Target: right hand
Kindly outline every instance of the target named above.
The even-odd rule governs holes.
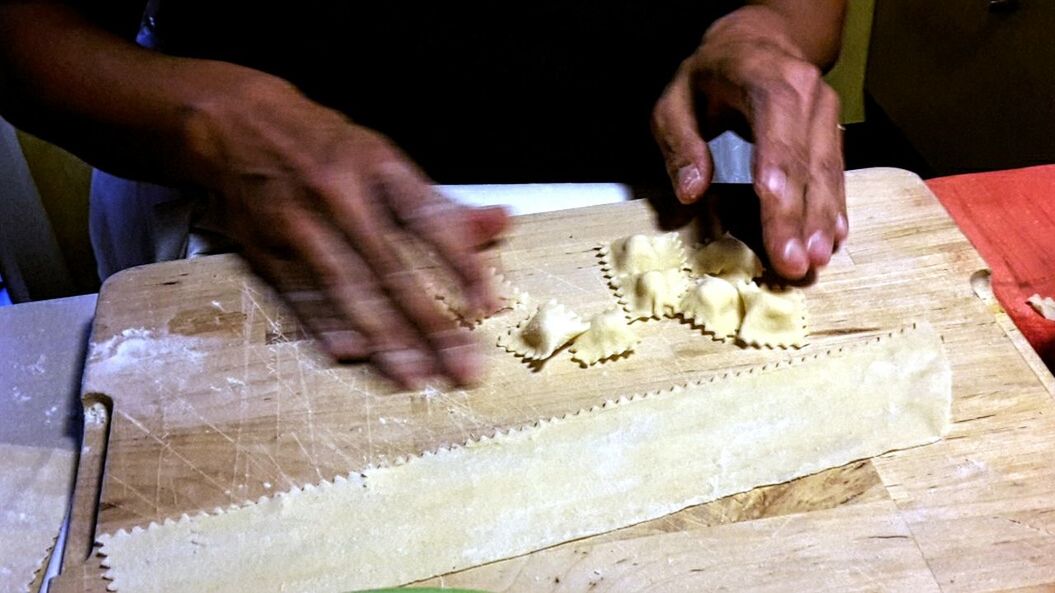
[[[480,378],[482,360],[469,334],[443,313],[401,256],[401,247],[415,241],[424,242],[458,280],[468,303],[481,313],[492,313],[498,304],[477,251],[500,235],[509,222],[502,208],[473,209],[458,205],[437,193],[423,173],[382,135],[352,123],[341,114],[313,102],[284,81],[258,72],[233,66],[227,92],[197,100],[186,117],[187,140],[197,180],[220,196],[229,234],[243,245],[243,254],[253,269],[279,292],[322,346],[338,360],[371,360],[381,372],[406,388],[419,388],[431,377],[446,377],[463,386]]]
[[[740,8],[713,24],[699,47],[680,67],[654,108],[652,125],[678,200],[687,204],[698,201],[710,185],[714,168],[704,132],[714,135],[726,129],[748,125],[756,144],[753,166],[755,190],[760,199],[763,240],[772,268],[783,277],[796,280],[825,265],[849,233],[846,213],[839,98],[791,35],[789,21],[782,13],[768,6],[752,5]]]

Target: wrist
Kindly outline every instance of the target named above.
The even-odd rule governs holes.
[[[793,37],[789,20],[781,13],[767,6],[753,5],[740,8],[717,20],[708,29],[704,35],[700,49],[705,52],[715,47],[750,46],[766,46],[775,47],[787,54],[805,61],[810,61],[804,49]]]
[[[184,72],[172,78],[179,89],[174,90],[175,103],[173,109],[175,116],[176,135],[180,157],[177,164],[182,175],[189,183],[215,191],[223,184],[223,177],[230,168],[228,147],[238,133],[241,122],[261,117],[260,125],[281,113],[282,106],[294,101],[306,100],[292,84],[282,79],[260,71],[224,62],[197,60],[189,60],[179,66]]]

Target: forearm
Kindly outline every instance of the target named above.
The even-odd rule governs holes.
[[[66,147],[94,165],[126,176],[172,183],[202,184],[208,175],[193,137],[195,113],[205,104],[232,88],[271,78],[259,72],[224,63],[176,58],[147,50],[102,29],[71,8],[58,3],[0,3],[0,112],[20,127]]]
[[[715,25],[722,27],[736,27],[767,41],[788,45],[788,50],[824,70],[830,68],[838,57],[841,46],[842,29],[846,10],[846,0],[750,0],[746,6],[730,14]]]

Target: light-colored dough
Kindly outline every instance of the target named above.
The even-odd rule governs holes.
[[[641,274],[652,271],[681,270],[687,266],[685,253],[680,236],[673,232],[656,236],[640,235],[633,235],[619,239],[601,247],[602,268],[612,288],[618,289]]]
[[[72,451],[5,444],[0,444],[0,539],[0,592],[25,593],[48,557],[65,516],[72,485],[76,456]]]
[[[701,247],[697,247],[691,257],[690,265],[693,273],[698,276],[708,275],[720,277],[733,284],[740,282],[748,282],[762,275],[763,269],[762,263],[758,256],[744,243],[727,232],[724,236]]]
[[[589,325],[576,314],[555,300],[551,300],[538,308],[534,314],[507,333],[499,336],[498,345],[529,360],[543,360],[552,356],[555,352],[588,329]]]
[[[659,318],[665,316],[672,316],[677,313],[681,297],[689,287],[689,278],[679,269],[649,271],[635,276],[632,283],[628,283],[617,291],[620,301],[633,319]]]
[[[624,311],[617,309],[612,309],[596,315],[590,320],[590,329],[578,337],[570,348],[572,359],[587,365],[631,351],[640,340],[629,326]]]
[[[244,507],[99,537],[114,589],[123,593],[154,593],[239,591],[332,593],[402,584],[502,559],[655,518],[683,508],[762,485],[778,483],[861,459],[938,440],[950,426],[951,372],[936,331],[927,324],[838,352],[609,403],[605,406],[416,458],[399,465],[367,470],[350,478],[294,491]]]
[[[736,286],[740,293],[744,307],[744,316],[737,337],[746,344],[753,346],[782,347],[801,347],[807,344],[805,314],[806,316],[805,300],[800,290],[793,288],[779,290],[766,286],[759,286],[753,283],[741,283]]]
[[[743,318],[743,307],[740,293],[734,285],[721,278],[704,275],[685,293],[679,306],[679,311],[684,318],[712,333],[719,338],[730,338],[736,336]]]
[[[458,287],[452,286],[444,290],[440,290],[432,286],[431,290],[436,296],[461,323],[471,328],[477,326],[485,320],[493,317],[499,313],[513,311],[528,301],[528,295],[520,290],[506,279],[506,278],[493,267],[488,269],[484,280],[489,283],[499,303],[498,309],[484,316],[481,311],[474,311],[469,305],[462,290]]]
[[[1027,301],[1037,312],[1045,318],[1051,320],[1055,320],[1055,298],[1049,297],[1042,297],[1038,294],[1034,294]]]

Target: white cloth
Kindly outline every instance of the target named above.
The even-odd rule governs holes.
[[[211,199],[202,192],[183,190],[125,179],[95,169],[92,177],[89,219],[91,241],[97,262],[100,279],[104,280],[118,271],[138,265],[233,251],[237,245],[219,231],[218,214]]]

